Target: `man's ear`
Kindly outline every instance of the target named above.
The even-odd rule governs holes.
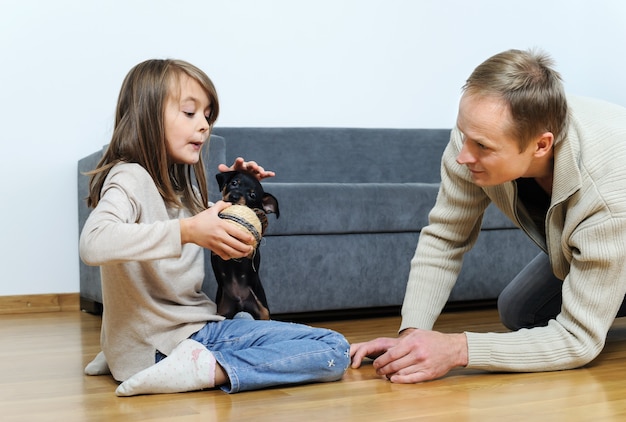
[[[539,136],[535,142],[535,157],[539,158],[551,153],[554,146],[554,135],[550,132],[545,132]]]

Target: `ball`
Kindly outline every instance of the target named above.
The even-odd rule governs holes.
[[[219,217],[227,220],[242,230],[251,233],[255,240],[252,245],[255,249],[262,238],[262,224],[256,213],[250,208],[244,205],[234,204],[218,213]]]

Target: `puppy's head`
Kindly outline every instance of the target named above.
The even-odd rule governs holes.
[[[279,218],[279,211],[277,199],[269,193],[265,192],[260,182],[250,173],[239,171],[231,171],[216,174],[216,178],[224,201],[236,204],[245,205],[256,211],[263,224],[263,229],[265,229],[267,222],[266,214],[273,213]]]

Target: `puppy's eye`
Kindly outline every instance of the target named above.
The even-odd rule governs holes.
[[[251,192],[250,191],[249,196],[252,200],[256,200],[257,196],[255,192]]]

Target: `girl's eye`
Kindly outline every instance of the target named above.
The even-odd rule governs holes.
[[[183,113],[188,117],[193,117],[195,113],[194,112],[190,112],[184,111]]]

